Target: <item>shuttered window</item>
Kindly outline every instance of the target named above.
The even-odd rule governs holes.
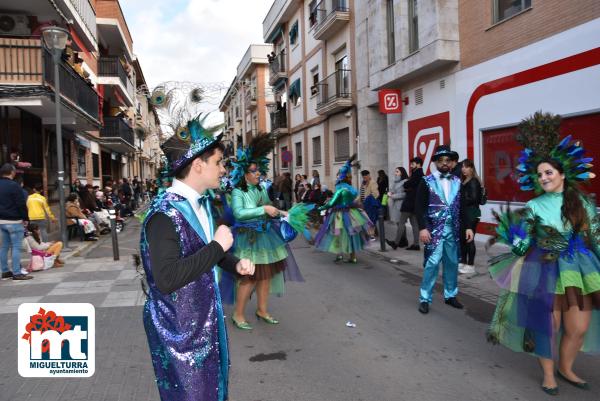
[[[349,128],[345,128],[340,130],[334,131],[334,137],[335,159],[336,162],[345,161],[350,158],[350,137]]]
[[[318,165],[322,164],[321,151],[321,137],[319,136],[317,137],[312,138],[312,143],[313,161],[313,165]]]

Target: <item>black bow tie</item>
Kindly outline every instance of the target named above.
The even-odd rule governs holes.
[[[440,174],[440,179],[446,179],[451,180],[452,178],[452,174]]]
[[[209,204],[209,196],[207,195],[203,195],[198,198],[198,202],[200,206],[206,208],[204,209],[208,210]]]

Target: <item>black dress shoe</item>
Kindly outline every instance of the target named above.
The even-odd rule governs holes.
[[[463,305],[455,298],[457,297],[453,297],[445,300],[445,304],[446,304],[458,309],[463,309]]]
[[[549,388],[542,385],[541,387],[544,392],[549,395],[554,396],[558,395],[559,391],[558,387]]]
[[[414,250],[418,251],[420,250],[420,246],[418,245],[412,245],[408,247],[405,249],[410,250]]]
[[[398,247],[404,248],[408,246],[408,242],[405,240],[406,241],[402,241],[398,242]]]
[[[429,311],[429,303],[425,302],[421,302],[419,308],[418,307],[419,312],[423,314],[427,314]]]
[[[13,273],[10,271],[6,272],[3,272],[1,276],[1,279],[8,279],[13,277]]]
[[[396,250],[398,247],[398,245],[394,242],[390,240],[387,240],[386,238],[385,242],[393,249]]]

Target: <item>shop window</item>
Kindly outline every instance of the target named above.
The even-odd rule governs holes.
[[[509,18],[518,13],[526,9],[531,7],[531,0],[493,0],[493,23],[497,23],[504,20]]]
[[[79,177],[85,177],[86,175],[86,149],[82,147],[78,147],[77,156],[77,173]]]
[[[100,161],[99,156],[98,154],[92,153],[92,157],[93,177],[95,178],[99,178],[100,176]]]

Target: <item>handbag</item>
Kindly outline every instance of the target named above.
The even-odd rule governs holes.
[[[382,206],[387,206],[389,201],[389,197],[387,193],[383,195],[381,203]]]

